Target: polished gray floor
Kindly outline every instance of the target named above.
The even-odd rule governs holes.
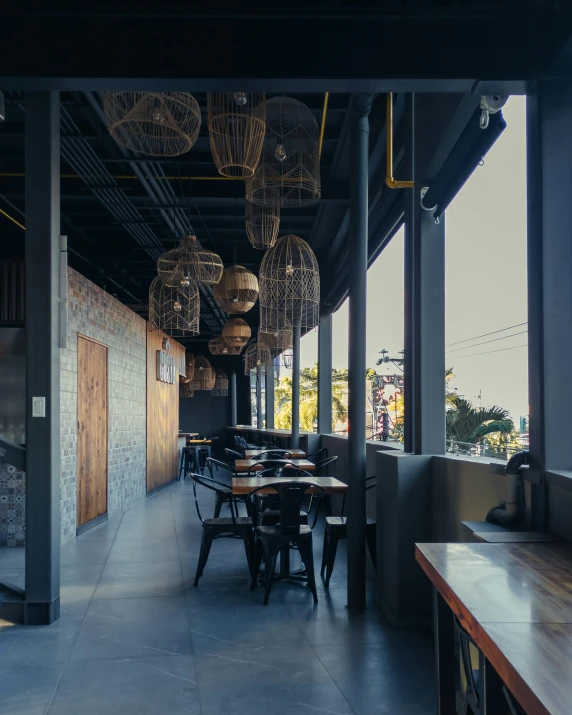
[[[328,592],[319,584],[319,602],[315,607],[307,587],[284,582],[275,584],[269,607],[262,606],[262,588],[251,591],[242,543],[224,540],[215,543],[198,589],[192,586],[201,534],[190,483],[176,485],[146,500],[142,505],[90,531],[62,548],[61,587],[62,618],[50,627],[22,627],[0,622],[0,715],[189,715],[289,715],[293,712],[311,715],[424,715],[434,712],[432,645],[428,635],[390,630],[372,603],[365,613],[352,614],[345,607],[345,552],[342,545]],[[0,579],[24,585],[23,554],[17,550],[0,549]],[[322,534],[315,530],[315,560],[320,567]],[[210,514],[213,501],[205,497],[202,507]]]

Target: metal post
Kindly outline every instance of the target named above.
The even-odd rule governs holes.
[[[264,426],[262,416],[262,366],[257,364],[256,373],[256,405],[257,425],[257,429],[261,430]]]
[[[231,425],[235,427],[238,421],[237,414],[237,394],[236,373],[234,370],[231,375]]]
[[[414,452],[414,440],[413,397],[415,389],[414,385],[413,356],[413,312],[415,285],[413,268],[414,222],[415,217],[414,204],[414,191],[405,189],[404,194],[405,224],[404,257],[404,359],[404,452]],[[404,117],[404,157],[403,176],[414,177],[414,115],[415,103],[414,96],[411,92],[405,96]]]
[[[266,410],[266,429],[274,429],[274,412],[275,408],[274,401],[274,363],[266,366],[266,402],[265,406]]]
[[[330,434],[332,430],[332,314],[320,315],[318,338],[318,434]]]
[[[300,425],[299,414],[300,392],[300,345],[301,329],[299,325],[293,327],[293,357],[292,380],[292,435],[290,447],[294,449],[299,448],[299,429]]]
[[[369,116],[372,100],[372,95],[357,95],[354,101],[350,138],[350,165],[349,298],[349,354],[348,358],[349,376],[348,384],[349,392],[348,478],[349,482],[347,516],[348,552],[347,583],[347,608],[365,610],[366,594],[365,582],[366,568],[366,504],[365,495],[366,459],[366,331],[368,220],[368,204]]]
[[[51,623],[59,617],[60,607],[60,399],[59,300],[60,200],[59,190],[60,150],[59,92],[31,92],[26,95],[25,161],[26,171],[25,193],[26,201],[25,266],[26,272],[26,441],[26,548],[25,571],[25,621],[29,624],[42,625]]]

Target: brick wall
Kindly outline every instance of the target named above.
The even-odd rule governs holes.
[[[108,515],[127,508],[146,493],[146,322],[110,295],[96,286],[74,270],[69,269],[68,347],[61,352],[61,529],[62,543],[75,537],[76,517],[77,356],[77,334],[95,339],[108,346],[108,427]]]

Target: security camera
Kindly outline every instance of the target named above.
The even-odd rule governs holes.
[[[490,115],[497,113],[506,103],[508,99],[508,95],[482,95],[480,101],[481,114],[480,123],[481,128],[485,129],[488,127]]]

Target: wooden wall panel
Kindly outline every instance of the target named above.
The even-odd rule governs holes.
[[[108,402],[107,347],[99,343],[78,335],[77,356],[78,373],[77,412],[78,427],[77,444],[77,525],[80,526],[107,512],[108,466]]]
[[[147,493],[175,478],[178,473],[178,448],[177,437],[179,429],[179,380],[177,375],[175,384],[162,383],[156,378],[156,351],[161,350],[163,341],[167,336],[162,333],[152,332],[148,323],[147,330]],[[178,364],[183,347],[170,337],[171,352]]]

